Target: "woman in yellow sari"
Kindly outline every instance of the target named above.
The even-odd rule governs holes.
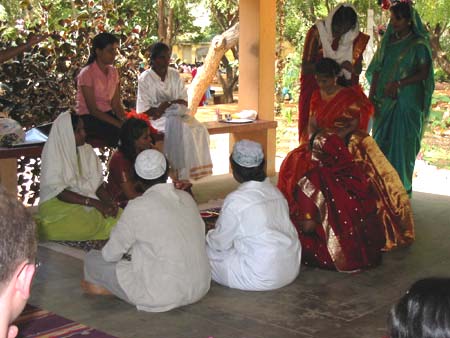
[[[111,229],[115,224],[120,213],[117,205],[113,203],[104,186],[101,163],[90,145],[85,143],[86,134],[83,121],[79,116],[66,112],[59,115],[54,122],[48,139],[44,147],[42,157],[39,210],[37,221],[40,239],[49,240],[83,241],[85,240],[108,239]]]

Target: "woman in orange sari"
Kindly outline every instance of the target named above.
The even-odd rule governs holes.
[[[303,261],[307,264],[344,271],[352,271],[376,265],[380,262],[380,249],[388,250],[394,247],[410,244],[414,238],[414,227],[409,199],[396,172],[384,156],[372,138],[365,132],[373,107],[362,91],[337,85],[337,77],[340,67],[335,61],[324,57],[316,66],[316,78],[319,88],[312,96],[309,129],[312,136],[309,143],[303,144],[288,154],[280,169],[278,186],[288,200],[292,220],[298,230],[303,250]]]
[[[306,36],[303,51],[300,82],[299,113],[299,138],[300,144],[304,143],[308,141],[308,124],[310,104],[312,95],[318,88],[314,73],[314,67],[316,63],[324,57],[331,58],[340,64],[342,68],[339,75],[339,83],[344,86],[354,86],[359,84],[359,75],[362,69],[362,59],[363,53],[369,40],[369,36],[359,31],[357,19],[357,14],[355,8],[349,4],[340,4],[331,12],[326,19],[317,21],[309,30]]]

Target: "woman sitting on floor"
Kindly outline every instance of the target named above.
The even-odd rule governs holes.
[[[120,132],[120,140],[118,150],[113,154],[109,163],[109,169],[108,182],[106,186],[107,190],[110,194],[115,202],[124,208],[129,200],[141,195],[142,191],[138,186],[134,170],[134,162],[137,155],[142,151],[146,149],[150,149],[152,140],[150,134],[150,130],[147,124],[144,120],[133,118],[129,118],[122,126]]]
[[[394,247],[410,244],[414,239],[414,227],[409,199],[396,172],[384,156],[372,138],[365,131],[369,117],[373,111],[373,107],[365,95],[357,89],[342,87],[336,84],[337,76],[340,70],[339,65],[329,58],[323,58],[316,66],[316,78],[320,89],[314,92],[311,102],[310,130],[312,150],[310,144],[303,144],[288,154],[280,169],[278,186],[288,200],[292,222],[297,228],[303,249],[303,261],[307,264],[342,271],[351,271],[376,265],[381,258],[377,252],[381,249],[388,250]],[[383,243],[379,245],[379,235],[372,213],[376,210],[377,222],[383,235]],[[339,135],[349,141],[347,145]]]
[[[84,128],[84,122],[79,116],[66,112],[59,115],[53,124],[48,140],[43,148],[41,171],[39,213],[37,220],[40,238],[46,240],[57,240],[78,241],[109,238],[110,231],[117,221],[119,210],[104,187],[101,163],[90,145],[85,143],[86,134]]]
[[[120,131],[120,140],[118,150],[112,156],[109,165],[109,172],[108,181],[106,188],[113,199],[120,207],[124,208],[129,200],[142,195],[143,190],[136,178],[134,167],[135,160],[138,154],[143,151],[152,147],[152,140],[148,122],[138,118],[129,118],[123,125]],[[192,185],[189,181],[175,181],[174,183],[177,189],[181,189],[189,192]]]

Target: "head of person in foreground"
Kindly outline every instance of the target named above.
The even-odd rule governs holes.
[[[0,337],[15,337],[17,334],[17,326],[9,326],[23,309],[30,295],[31,283],[36,270],[35,263],[37,248],[36,230],[34,221],[31,216],[25,209],[14,197],[10,195],[0,186],[0,298]]]
[[[450,278],[425,278],[414,283],[406,293],[391,310],[388,318],[389,334],[389,338],[450,338]]]

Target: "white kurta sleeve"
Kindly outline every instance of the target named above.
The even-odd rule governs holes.
[[[240,225],[239,220],[233,208],[225,207],[222,211],[216,223],[215,229],[210,230],[207,234],[206,240],[208,245],[211,249],[223,251],[227,250],[233,247],[233,240],[237,237]]]
[[[124,221],[124,213],[115,226],[111,232],[110,238],[107,243],[102,250],[102,255],[106,262],[116,262],[122,259],[123,255],[128,252],[134,243],[135,242],[135,238],[132,233],[130,228],[126,221]]]
[[[151,108],[158,106],[155,95],[152,89],[152,85],[150,75],[144,73],[139,76],[138,83],[137,100],[136,107],[137,113],[142,113],[147,111]]]

